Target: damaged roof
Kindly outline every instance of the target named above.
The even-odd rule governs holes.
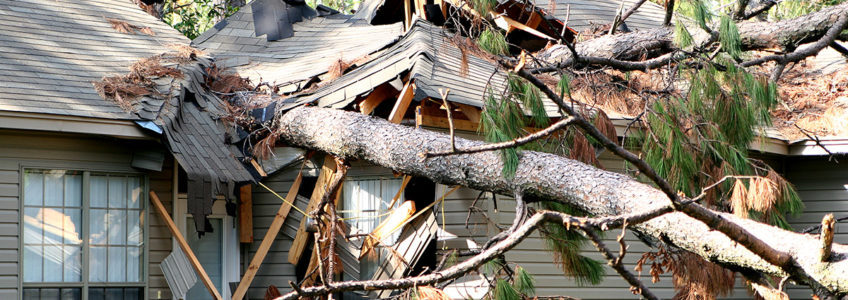
[[[318,89],[314,93],[301,95],[292,99],[287,99],[281,108],[285,109],[305,103],[317,103],[318,106],[340,108],[346,107],[355,100],[372,92],[375,87],[385,83],[392,83],[398,90],[401,77],[408,72],[410,80],[414,80],[416,89],[414,100],[419,101],[426,98],[442,99],[438,89],[450,89],[447,100],[458,103],[480,107],[484,106],[484,97],[489,89],[497,94],[505,90],[507,85],[507,74],[500,69],[496,63],[476,55],[469,50],[465,50],[466,55],[467,70],[463,70],[463,52],[457,44],[451,40],[453,36],[437,26],[419,19],[400,41],[372,60]],[[543,96],[542,100],[549,117],[559,117],[558,106]]]
[[[242,76],[251,79],[254,83],[265,82],[283,86],[309,80],[328,71],[330,67],[339,60],[352,61],[382,49],[394,42],[403,34],[403,28],[401,23],[374,26],[351,18],[351,16],[338,14],[308,19],[293,23],[293,36],[269,42],[264,34],[257,37],[251,5],[245,5],[236,13],[223,21],[194,40],[193,45],[215,56],[221,65],[232,68]]]
[[[619,7],[623,4],[623,10],[626,11],[640,0],[562,0],[546,1],[542,0],[535,4],[562,20],[567,20],[567,25],[581,32],[592,28],[593,25],[604,25],[611,24],[618,12]],[[636,11],[624,21],[630,30],[644,30],[662,26],[665,14],[665,9],[661,6],[650,1],[645,1]]]
[[[130,120],[137,118],[121,109],[118,105],[99,96],[91,83],[108,75],[127,72],[127,68],[138,60],[161,52],[163,47],[170,44],[188,44],[188,40],[177,31],[151,16],[129,1],[89,0],[0,0],[0,23],[3,27],[0,35],[0,111],[5,111]],[[147,26],[154,35],[148,35],[136,30],[133,34],[117,32],[108,19],[122,21],[141,30]]]
[[[225,195],[229,200],[237,183],[252,181],[255,179],[248,166],[249,158],[233,143],[240,139],[239,128],[223,120],[228,115],[227,103],[207,86],[217,78],[210,78],[210,70],[215,68],[211,59],[200,57],[194,52],[176,54],[165,54],[138,62],[147,65],[134,69],[130,76],[117,77],[126,83],[142,85],[149,91],[134,99],[112,97],[112,101],[119,103],[138,118],[142,120],[152,121],[165,137],[165,144],[186,173],[188,182],[188,212],[193,214],[199,232],[205,231],[205,220],[203,216],[211,214],[214,196]],[[133,76],[139,70],[155,70]]]

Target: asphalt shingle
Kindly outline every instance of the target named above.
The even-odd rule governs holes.
[[[0,25],[5,29],[0,34],[0,74],[5,75],[0,86],[0,110],[117,119],[138,119],[133,115],[124,111],[113,102],[102,99],[94,89],[92,82],[106,76],[126,72],[128,67],[139,59],[161,53],[164,46],[171,44],[188,44],[188,40],[177,31],[146,13],[129,1],[115,0],[81,0],[77,1],[61,0],[0,0],[0,10],[3,16],[0,20]],[[132,34],[120,33],[113,29],[107,18],[122,20],[134,25],[151,28],[156,35]]]

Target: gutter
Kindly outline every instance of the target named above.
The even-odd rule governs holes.
[[[158,137],[149,134],[142,129],[132,120],[124,120],[84,117],[34,113],[4,111],[0,111],[0,128],[5,129],[46,131],[53,132],[104,135],[118,138],[142,140],[158,140]]]

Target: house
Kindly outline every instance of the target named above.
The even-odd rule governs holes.
[[[257,0],[262,10],[287,11],[286,22],[272,18],[271,24],[250,4],[192,42],[212,57],[185,47],[190,41],[128,2],[86,0],[73,2],[0,0],[0,22],[6,23],[0,54],[0,237],[0,299],[173,299],[187,291],[186,299],[204,299],[210,296],[200,279],[192,288],[168,282],[168,278],[194,272],[188,267],[168,269],[183,243],[188,246],[223,299],[228,299],[246,281],[248,299],[262,299],[273,285],[285,293],[289,281],[307,280],[314,254],[303,214],[321,192],[334,169],[332,160],[298,149],[278,146],[267,159],[254,158],[244,147],[249,138],[228,118],[245,113],[262,122],[278,110],[306,103],[363,112],[425,130],[448,131],[443,99],[449,101],[458,135],[476,139],[483,93],[490,87],[503,89],[505,77],[496,66],[426,20],[374,24],[384,13],[341,15],[325,9],[313,11],[300,5]],[[337,200],[351,236],[374,229],[387,208],[414,204],[420,213],[390,235],[391,245],[374,249],[377,259],[360,259],[362,239],[339,242],[344,279],[386,278],[435,266],[443,249],[474,249],[513,220],[511,199],[460,187],[448,187],[417,178],[403,178],[384,168],[354,161]],[[824,212],[840,212],[848,197],[846,168],[830,160],[819,144],[824,144],[832,153],[846,153],[846,138],[788,140],[777,136],[751,146],[795,183],[808,208],[792,225],[799,229],[817,224]],[[580,286],[562,275],[540,237],[533,235],[506,256],[536,276],[538,296],[569,296],[589,299],[632,298],[626,284],[610,271],[601,286]],[[245,83],[224,72],[224,66],[275,90],[284,98],[262,99],[273,106],[244,102],[228,86]],[[456,298],[478,298],[490,290],[486,280],[474,273],[445,288]],[[648,248],[629,235],[630,251],[625,260],[630,267]],[[599,158],[609,170],[626,172],[622,162],[605,152]],[[651,286],[661,298],[673,295],[669,277]],[[836,242],[848,242],[844,224],[838,225]],[[617,130],[623,133],[627,119],[612,118]],[[151,190],[164,205],[163,215],[147,192]],[[410,265],[394,263],[389,247]],[[792,297],[808,297],[806,288],[790,291]],[[172,234],[166,214],[184,239]],[[547,115],[556,116],[555,107],[545,104]],[[568,5],[572,15],[578,16],[578,5]],[[749,298],[741,288],[732,297]],[[599,257],[592,249],[586,249],[586,256]],[[344,298],[370,296],[347,293]],[[272,243],[262,243],[269,231]]]
[[[232,214],[226,210],[236,202],[230,195],[236,184],[254,180],[250,165],[233,147],[224,143],[224,131],[214,113],[220,104],[213,99],[193,98],[187,91],[202,93],[192,82],[192,75],[201,69],[173,69],[160,64],[170,59],[191,59],[192,51],[180,53],[190,42],[180,33],[151,16],[129,1],[0,1],[0,20],[5,28],[0,37],[0,172],[0,299],[170,299],[172,295],[159,264],[178,246],[162,217],[148,201],[148,190],[155,191],[202,262],[217,263],[221,268],[208,268],[223,293],[227,293],[225,282],[237,280],[239,245],[223,243],[235,237]],[[154,82],[143,76],[134,79],[145,83],[145,89],[128,90],[100,81],[103,77],[126,73],[132,67],[134,76],[173,72],[180,73]],[[122,102],[103,99],[159,93],[179,96],[157,101]],[[199,240],[197,232],[205,232],[204,238]],[[205,293],[203,285],[199,285],[198,292]],[[177,53],[155,57],[163,52]]]
[[[460,136],[479,139],[476,134],[483,95],[487,88],[503,88],[505,74],[498,72],[493,63],[464,50],[461,43],[435,25],[423,20],[411,21],[398,17],[396,9],[402,5],[366,1],[360,10],[344,23],[366,22],[386,27],[388,21],[403,22],[407,32],[395,42],[390,42],[368,59],[348,69],[340,76],[321,77],[330,70],[316,68],[309,79],[303,77],[285,81],[286,69],[261,68],[257,65],[271,65],[268,60],[254,65],[250,60],[240,64],[239,71],[248,74],[260,69],[267,74],[263,81],[288,83],[315,80],[315,88],[307,88],[309,84],[301,85],[284,100],[276,102],[275,110],[307,104],[357,111],[411,126],[419,126],[429,130],[448,131],[447,118],[443,104],[444,92],[450,88],[447,98],[453,110],[454,125]],[[791,221],[798,230],[817,224],[825,212],[830,212],[848,197],[843,168],[829,159],[816,143],[807,139],[790,140],[771,133],[750,147],[756,156],[768,161],[794,183],[808,205],[806,212]],[[463,188],[455,189],[435,184],[425,196],[437,202],[445,194],[444,203],[435,215],[441,231],[436,232],[436,249],[474,249],[512,221],[513,211],[508,198]],[[269,176],[262,181],[272,192],[264,188],[255,188],[253,192],[254,237],[264,235],[273,222],[274,209],[280,202],[276,194],[284,196],[295,186],[300,187],[294,205],[302,208],[308,205],[308,193],[327,176],[320,158],[312,157],[301,164],[303,151],[282,147],[276,160],[262,162]],[[632,298],[627,284],[610,270],[600,286],[583,286],[563,276],[540,237],[533,236],[508,253],[507,260],[520,265],[536,276],[538,296],[567,296],[589,299]],[[364,231],[373,229],[377,221],[360,222],[354,219],[372,217],[390,208],[406,180],[390,170],[354,161],[340,196],[340,210],[360,215],[342,215],[355,220],[348,223]],[[268,286],[275,285],[284,293],[287,282],[301,282],[312,269],[308,247],[297,241],[298,229],[303,226],[299,214],[292,210],[263,264],[259,268],[248,294],[251,298],[261,297]],[[479,297],[489,289],[485,281],[472,275],[445,289],[453,296],[460,298]],[[229,24],[217,29],[217,33],[200,41],[195,40],[195,45],[222,57],[237,57],[239,52],[222,49],[223,44],[203,47],[214,39],[234,41],[232,37],[226,38]],[[343,279],[370,279],[374,276],[360,271],[375,268],[373,262],[363,261],[358,264],[343,259],[345,267]],[[634,236],[628,235],[627,242],[631,246],[625,261],[631,269],[644,252],[652,251]],[[648,284],[660,297],[671,297],[674,293],[669,276],[663,276],[661,282]],[[320,28],[331,19],[321,17],[293,24],[295,38],[310,25]],[[610,170],[626,172],[625,163],[605,152],[599,159]],[[823,142],[835,153],[843,153],[844,138],[834,137]],[[228,32],[247,36],[255,27],[247,17],[238,17],[239,25],[249,31],[238,32],[234,29]],[[612,118],[619,134],[623,133],[628,120],[623,116]],[[808,291],[802,287],[790,289],[790,295],[803,298],[809,296]],[[742,282],[731,298],[750,298]],[[297,58],[279,57],[278,64],[296,65]],[[256,240],[251,244],[248,256],[253,256],[260,243]],[[586,256],[599,259],[594,249],[585,249]],[[571,5],[571,14],[580,16],[580,6]],[[548,103],[546,109],[551,117],[556,115],[556,109]],[[426,256],[418,261],[425,265],[434,261]],[[334,26],[324,25],[324,31],[332,33]],[[844,234],[839,234],[836,241],[848,241]],[[289,41],[293,44],[311,40],[307,38]],[[653,13],[654,24],[658,18],[663,13]],[[260,51],[271,55],[270,47]],[[287,39],[279,39],[275,43],[286,43]],[[406,192],[406,198],[415,197]],[[348,272],[350,267],[358,272]]]

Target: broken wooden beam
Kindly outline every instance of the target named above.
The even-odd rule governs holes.
[[[834,236],[835,222],[834,215],[831,213],[824,216],[822,223],[820,238],[822,244],[821,247],[821,261],[824,262],[828,261],[831,255]]]
[[[520,22],[514,20],[504,15],[498,15],[492,14],[492,18],[494,19],[496,25],[501,28],[505,30],[509,33],[515,29],[518,29],[526,32],[538,37],[552,41],[557,41],[557,40],[543,33]]]
[[[328,154],[324,159],[323,165],[310,198],[306,211],[311,212],[316,209],[327,190],[327,184],[331,181],[336,169],[336,164],[334,158]],[[306,230],[306,224],[309,217],[305,215],[299,226],[294,240],[288,254],[288,262],[294,265],[297,265],[309,241],[310,235]]]
[[[364,114],[369,115],[383,102],[387,99],[397,94],[397,90],[389,84],[382,84],[374,89],[364,100],[359,103],[359,108],[360,112]]]
[[[389,121],[393,123],[398,124],[402,121],[404,116],[410,105],[414,96],[414,85],[413,80],[407,81],[402,90],[396,101],[394,106],[388,118]]]
[[[215,300],[221,300],[223,299],[214,284],[189,246],[184,237],[178,229],[167,211],[161,202],[158,196],[154,191],[150,190],[149,192],[150,200],[154,207],[159,213],[173,236],[177,241],[179,246],[185,254],[192,266],[209,292]]]
[[[240,300],[245,296],[250,285],[269,250],[284,223],[285,219],[290,211],[297,195],[302,181],[302,172],[300,172],[295,179],[290,188],[285,198],[281,204],[257,251],[254,255],[250,263],[233,295],[232,300]]]
[[[252,184],[245,184],[239,188],[238,224],[239,242],[242,243],[253,243],[253,235],[252,192]]]

